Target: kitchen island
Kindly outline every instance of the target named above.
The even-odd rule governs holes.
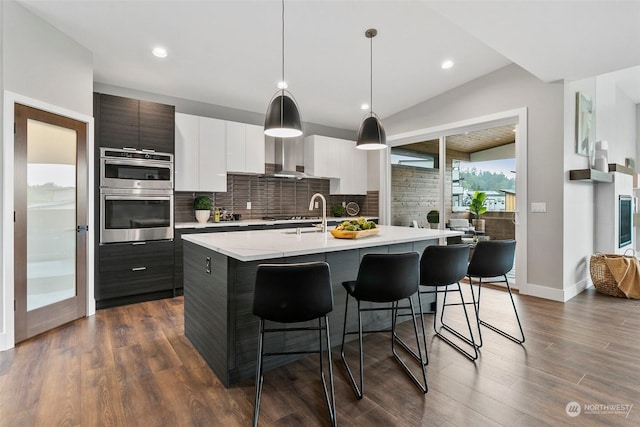
[[[346,293],[340,283],[356,278],[360,260],[365,253],[388,253],[412,251],[422,252],[426,246],[438,243],[440,239],[462,234],[456,231],[387,226],[379,226],[380,230],[378,235],[357,239],[335,239],[330,233],[314,232],[296,233],[296,229],[263,230],[182,235],[184,243],[184,293],[185,333],[222,382],[227,387],[242,379],[254,377],[257,350],[258,318],[252,314],[253,291],[257,266],[262,263],[287,263],[325,261],[330,265],[334,296],[334,309],[329,318],[332,346],[341,343]],[[299,332],[286,332],[279,334],[271,334],[265,342],[267,352],[273,345],[282,351],[303,348],[310,349],[309,345],[317,345],[316,336]],[[389,312],[369,312],[362,315],[365,328],[389,327]],[[265,362],[265,369],[285,364],[298,356],[269,357]],[[351,329],[357,325],[356,312],[349,314],[347,325]]]

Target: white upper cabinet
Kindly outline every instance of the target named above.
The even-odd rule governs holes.
[[[226,126],[224,121],[216,119],[185,114],[175,113],[175,154],[174,161],[175,191],[193,191],[227,192],[226,180],[227,161],[226,150]]]
[[[227,121],[226,126],[227,131],[226,138],[227,171],[232,172],[265,174],[265,139],[262,126],[253,125],[242,123]]]
[[[349,141],[345,140],[340,143],[339,153],[340,157],[339,161],[341,172],[340,179],[330,179],[330,194],[339,195],[367,195],[367,170],[368,162],[367,151],[357,149],[355,141]]]
[[[312,176],[328,178],[339,178],[341,174],[341,169],[339,159],[341,143],[345,140],[316,135],[312,135],[304,138],[304,167],[305,173]]]
[[[315,135],[305,137],[304,161],[305,173],[313,176],[330,178],[330,195],[367,195],[367,152],[356,148],[354,141]]]

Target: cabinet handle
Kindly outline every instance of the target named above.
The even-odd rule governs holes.
[[[133,147],[123,147],[123,150],[133,151],[137,151],[137,149]]]
[[[155,153],[155,149],[141,149],[142,152],[149,153]]]
[[[136,242],[130,243],[133,245],[146,245],[147,242],[146,241],[142,241],[140,242]]]
[[[144,267],[135,267],[130,270],[134,272],[138,271],[142,271],[146,270],[146,267],[142,266]]]

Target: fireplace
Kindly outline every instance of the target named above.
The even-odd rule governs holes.
[[[619,232],[618,247],[621,248],[626,246],[632,243],[632,221],[633,205],[631,196],[623,195],[619,195],[619,219],[618,224]]]

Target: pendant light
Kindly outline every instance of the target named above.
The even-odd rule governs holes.
[[[264,133],[269,136],[283,138],[289,138],[301,136],[303,134],[300,116],[297,106],[290,92],[286,91],[285,71],[285,15],[284,0],[282,0],[282,79],[279,85],[279,89],[270,102],[265,118]]]
[[[363,121],[358,132],[356,147],[359,149],[368,150],[377,150],[387,148],[385,131],[378,117],[373,111],[373,101],[372,52],[372,40],[377,34],[377,29],[367,29],[364,35],[371,40],[370,55],[370,77],[370,110],[369,112]]]

